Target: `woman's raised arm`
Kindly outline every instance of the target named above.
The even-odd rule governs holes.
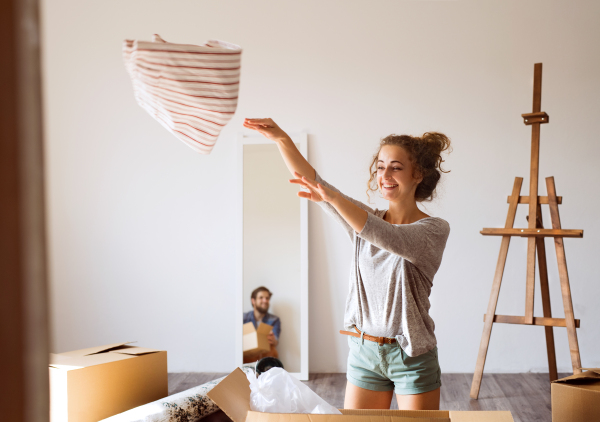
[[[270,118],[264,118],[262,119],[245,119],[244,123],[244,127],[257,131],[268,139],[274,141],[277,145],[284,161],[289,170],[294,177],[298,177],[295,172],[310,179],[315,179],[316,174],[315,170],[302,155],[298,150],[290,137]]]
[[[324,202],[329,204],[331,209],[344,221],[347,228],[359,233],[366,224],[368,211],[373,212],[370,208],[342,194],[337,190],[315,181],[316,171],[300,153],[291,139],[272,119],[245,119],[244,127],[257,131],[267,138],[277,143],[282,156],[289,170],[295,178],[289,181],[300,185],[307,190],[298,192],[298,196],[316,202]]]

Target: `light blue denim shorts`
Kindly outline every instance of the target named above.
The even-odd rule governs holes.
[[[441,387],[441,372],[438,360],[437,346],[425,353],[414,357],[408,356],[397,343],[380,345],[371,341],[349,336],[348,341],[350,349],[347,366],[347,380],[352,384],[358,387],[374,391],[389,391],[394,389],[396,394],[405,395],[424,393]]]

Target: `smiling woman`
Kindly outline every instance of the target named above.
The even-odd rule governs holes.
[[[433,279],[440,265],[450,229],[445,220],[427,215],[418,208],[417,203],[432,198],[441,175],[441,153],[449,149],[450,141],[446,136],[438,133],[427,133],[420,138],[392,135],[382,140],[371,166],[370,190],[375,190],[374,182],[384,198],[390,202],[388,210],[374,209],[345,195],[324,180],[298,151],[290,137],[270,119],[246,119],[243,126],[258,132],[275,143],[286,165],[295,178],[291,182],[306,188],[297,195],[317,203],[343,227],[353,244],[354,250],[344,320],[345,331],[340,333],[349,335],[349,354],[347,368],[347,383],[344,407],[358,409],[389,408],[395,390],[400,410],[433,410],[439,408],[441,379],[434,322],[429,313],[429,298],[433,285]]]

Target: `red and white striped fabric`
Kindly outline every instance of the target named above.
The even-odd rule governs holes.
[[[179,139],[196,151],[203,154],[209,154],[217,140],[221,130],[233,116],[237,107],[242,50],[239,46],[221,41],[211,40],[200,46],[168,43],[155,34],[152,41],[124,40],[123,52],[126,68],[132,80],[137,103]]]

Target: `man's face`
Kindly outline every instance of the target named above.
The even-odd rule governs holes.
[[[268,311],[270,302],[270,297],[269,293],[265,291],[262,291],[257,294],[256,299],[251,299],[252,304],[255,310],[256,310],[261,313],[265,313]]]

